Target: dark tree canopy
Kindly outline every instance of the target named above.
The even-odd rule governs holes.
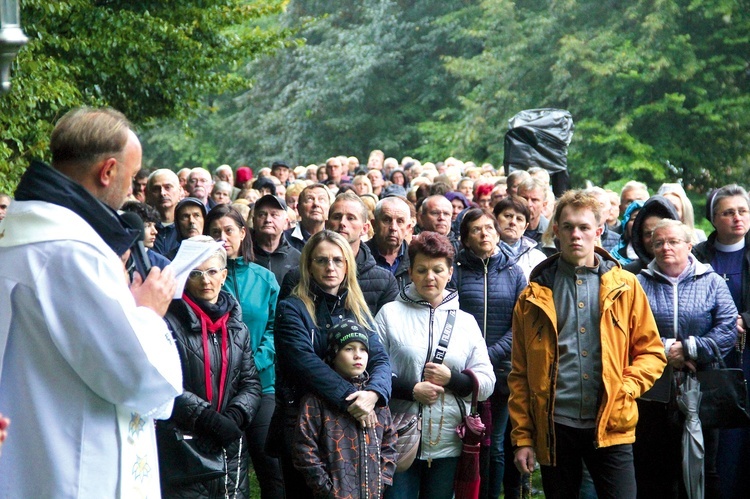
[[[46,158],[49,135],[56,120],[69,108],[79,105],[108,105],[122,111],[137,125],[145,125],[156,119],[181,119],[191,116],[206,105],[208,96],[248,87],[248,81],[236,71],[239,67],[258,54],[278,46],[286,34],[277,30],[259,29],[253,25],[264,16],[280,12],[283,1],[203,0],[162,1],[22,0],[21,19],[30,43],[20,52],[15,63],[11,93],[0,97],[0,190],[12,189],[32,157]]]

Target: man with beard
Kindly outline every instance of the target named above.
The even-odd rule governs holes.
[[[204,223],[207,212],[204,204],[198,199],[191,197],[187,197],[180,201],[174,210],[175,214],[175,223],[177,227],[178,244],[167,256],[170,260],[174,259],[179,249],[179,245],[181,241],[199,235],[203,234]]]

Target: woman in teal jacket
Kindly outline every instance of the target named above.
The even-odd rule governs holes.
[[[252,243],[250,233],[241,214],[229,205],[217,205],[207,215],[203,230],[217,241],[222,241],[227,252],[227,278],[222,288],[234,296],[241,305],[243,322],[247,325],[252,349],[262,388],[261,406],[247,431],[246,437],[254,469],[260,485],[262,498],[283,497],[283,484],[278,460],[267,455],[264,450],[269,423],[275,407],[275,366],[276,358],[273,334],[275,311],[279,288],[273,273],[253,262]]]

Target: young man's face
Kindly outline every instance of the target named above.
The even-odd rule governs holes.
[[[595,214],[591,209],[566,206],[562,211],[559,219],[552,228],[560,243],[561,257],[573,266],[594,266],[594,254],[595,243],[603,230],[597,222]]]
[[[352,341],[339,350],[334,360],[334,369],[341,375],[348,378],[359,376],[365,371],[368,360],[368,353],[363,343],[356,341]]]

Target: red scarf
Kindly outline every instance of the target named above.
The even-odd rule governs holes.
[[[224,389],[228,366],[228,332],[226,324],[229,318],[229,311],[214,323],[203,310],[184,293],[182,298],[191,308],[201,320],[201,325],[204,361],[204,371],[206,395],[208,402],[212,402],[213,394],[213,386],[211,379],[210,358],[208,340],[208,333],[215,334],[221,328],[221,373],[219,383],[219,397],[217,406],[217,410],[221,410],[224,393]]]

